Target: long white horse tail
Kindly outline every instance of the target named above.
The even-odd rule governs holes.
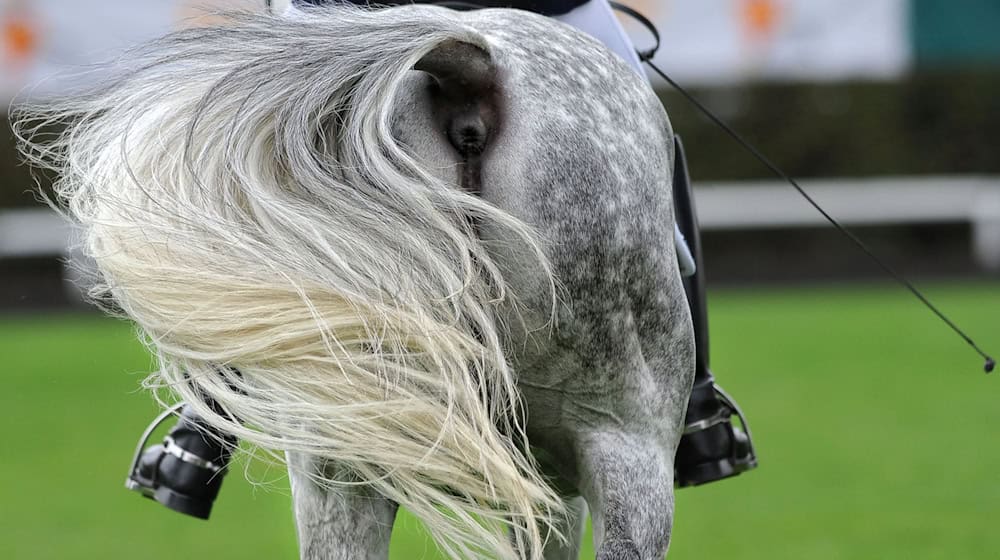
[[[85,249],[98,262],[101,278],[96,295],[134,320],[160,361],[160,369],[147,382],[189,402],[210,424],[262,448],[308,453],[337,467],[316,475],[324,484],[364,483],[418,515],[448,555],[466,558],[539,558],[561,506],[527,452],[515,379],[507,360],[495,307],[515,296],[470,224],[485,222],[509,232],[507,238],[532,248],[542,270],[548,270],[532,230],[506,213],[440,179],[392,137],[393,100],[420,58],[448,41],[467,42],[489,51],[487,41],[444,9],[412,8],[373,11],[328,7],[291,18],[239,15],[233,25],[177,32],[133,53],[121,78],[100,92],[21,114],[17,129],[27,158],[58,170],[59,203],[81,225]],[[56,139],[45,136],[57,122],[68,126]]]

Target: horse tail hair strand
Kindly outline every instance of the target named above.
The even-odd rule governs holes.
[[[233,13],[230,24],[179,31],[131,53],[109,85],[93,93],[17,111],[15,131],[28,161],[57,171],[56,202],[80,225],[83,249],[98,262],[100,280],[93,293],[133,320],[160,363],[146,384],[189,402],[209,424],[264,449],[303,452],[338,467],[310,474],[322,485],[363,483],[418,515],[443,551],[455,558],[540,558],[545,538],[553,538],[562,503],[540,474],[527,448],[515,379],[508,360],[497,306],[516,297],[470,222],[488,222],[531,248],[543,271],[548,269],[536,232],[509,214],[437,177],[392,137],[393,101],[406,76],[426,53],[449,41],[467,42],[488,51],[489,43],[447,10],[423,7],[383,10],[329,7],[286,18]],[[52,124],[66,127],[53,137]]]

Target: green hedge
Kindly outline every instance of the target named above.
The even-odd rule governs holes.
[[[895,83],[850,83],[831,85],[757,85],[739,89],[695,92],[709,105],[790,174],[803,177],[977,173],[1000,173],[1000,143],[996,137],[1000,126],[1000,73],[971,71],[966,73],[926,73]],[[761,178],[770,177],[768,172],[676,93],[664,91],[662,95],[675,130],[683,136],[695,180]]]

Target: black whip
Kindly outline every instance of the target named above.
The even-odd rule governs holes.
[[[960,328],[940,310],[919,290],[910,281],[880,258],[862,241],[827,212],[800,186],[796,180],[783,171],[730,126],[652,62],[653,57],[660,46],[660,35],[654,24],[644,16],[632,8],[616,2],[609,2],[613,8],[635,19],[648,29],[655,39],[653,48],[638,52],[639,58],[709,119],[718,126],[766,167],[776,176],[787,182],[836,229],[845,236],[891,277],[903,286],[956,333],[985,360],[984,371],[989,374],[995,367],[995,360],[987,354]]]

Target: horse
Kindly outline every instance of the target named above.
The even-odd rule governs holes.
[[[93,297],[134,322],[160,364],[146,385],[184,399],[213,427],[287,458],[302,559],[385,559],[396,510],[404,506],[421,519],[441,550],[452,558],[575,559],[589,511],[599,560],[654,560],[667,554],[673,518],[674,459],[694,374],[694,338],[676,255],[670,182],[674,163],[673,134],[665,111],[647,83],[627,64],[589,36],[546,17],[512,9],[461,11],[422,5],[373,10],[331,5],[287,17],[241,14],[226,25],[179,31],[129,54],[114,80],[96,92],[21,112],[15,128],[28,161],[57,171],[56,202],[79,225],[83,247],[97,264],[100,278]],[[49,132],[57,122],[66,127],[56,139]]]

